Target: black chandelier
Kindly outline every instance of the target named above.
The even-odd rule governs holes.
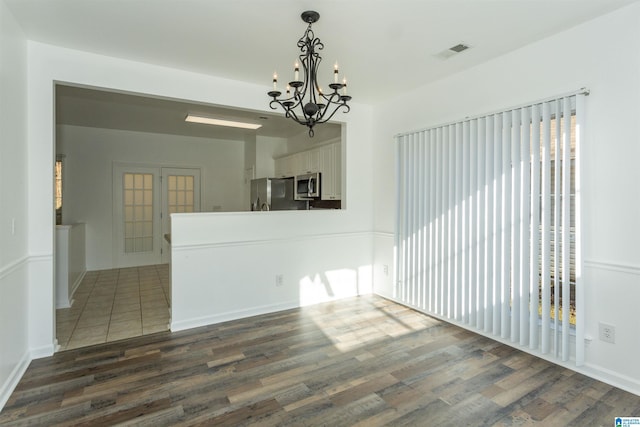
[[[277,89],[277,73],[273,77],[273,90],[268,92],[268,96],[274,98],[270,103],[270,107],[275,110],[279,104],[285,111],[285,117],[290,118],[309,128],[309,136],[313,138],[314,132],[313,127],[317,124],[326,122],[332,118],[338,110],[343,109],[345,114],[351,110],[347,103],[352,97],[347,95],[347,88],[346,79],[338,83],[338,67],[337,62],[334,68],[334,82],[329,85],[330,93],[326,96],[317,82],[317,71],[322,58],[316,50],[323,50],[324,44],[313,34],[312,24],[319,20],[320,14],[314,11],[304,11],[301,16],[302,20],[308,24],[307,30],[297,44],[301,52],[299,58],[303,68],[303,81],[299,80],[299,65],[297,61],[294,67],[294,80],[288,83],[285,96],[281,99],[282,92]]]

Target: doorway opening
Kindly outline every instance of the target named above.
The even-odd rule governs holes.
[[[73,304],[69,307],[58,309],[56,315],[56,330],[60,351],[169,330],[171,299],[169,272],[170,252],[170,217],[171,213],[196,212],[200,211],[200,168],[169,168],[158,165],[130,165],[118,163],[113,166],[113,221],[114,226],[113,257],[117,268],[86,272],[74,294]]]
[[[141,266],[159,266],[170,263],[170,214],[182,212],[242,212],[250,208],[243,171],[249,167],[266,176],[274,176],[275,157],[290,152],[298,152],[308,145],[306,139],[296,138],[301,132],[300,126],[280,116],[254,111],[118,90],[55,82],[55,154],[64,158],[61,188],[65,197],[60,210],[62,225],[82,223],[86,234],[86,250],[81,251],[86,258],[87,281],[95,280],[94,286],[116,276],[121,279],[134,273],[125,269],[138,269],[138,277],[145,278],[147,274],[140,270]],[[186,113],[194,112],[237,120],[258,121],[264,125],[255,133],[240,129],[185,123]],[[128,164],[133,166],[159,168],[153,171],[132,171],[118,186],[114,186],[114,165]],[[343,128],[338,123],[324,126],[326,140],[339,136]],[[202,177],[202,199],[197,195],[200,177],[192,179],[182,169],[200,168]],[[60,310],[78,310],[80,297],[70,292],[71,300]],[[65,319],[72,324],[71,316],[58,310],[53,320]],[[61,251],[55,246],[53,253],[57,271]],[[166,192],[160,189],[170,180],[175,188]],[[165,291],[165,298],[170,308],[171,291]],[[126,189],[124,180],[131,180],[132,184]],[[122,203],[121,210],[114,207],[115,202]],[[127,191],[132,200],[124,200]],[[55,245],[60,240],[54,233]],[[153,175],[150,186],[148,175]]]

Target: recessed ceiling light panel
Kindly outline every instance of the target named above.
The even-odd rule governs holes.
[[[262,127],[262,124],[258,124],[243,122],[219,119],[191,114],[188,114],[185,119],[186,122],[198,123],[205,124],[221,126],[233,127],[237,128],[250,129],[254,130]]]

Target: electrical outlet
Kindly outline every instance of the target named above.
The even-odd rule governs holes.
[[[604,342],[613,343],[615,343],[615,326],[603,323],[599,323],[599,339]]]
[[[383,271],[386,277],[387,276],[389,275],[389,266],[385,264],[384,266],[383,264]]]
[[[276,287],[280,287],[283,286],[284,281],[283,274],[277,274],[275,278],[275,283]]]

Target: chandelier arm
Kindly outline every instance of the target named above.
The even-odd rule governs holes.
[[[305,121],[301,121],[293,109],[289,109],[285,111],[285,116],[292,119],[298,123],[304,125],[305,123]]]
[[[298,56],[303,69],[303,84],[302,88],[298,87],[296,88],[296,92],[303,94],[306,93],[308,85],[309,78],[308,77],[308,56],[305,52],[305,48],[304,50],[302,46],[301,49],[302,53]]]
[[[347,108],[342,112],[347,114],[350,110],[350,106],[348,104],[344,103],[337,106],[335,108],[331,114],[325,119],[326,118],[320,118],[320,120],[316,121],[315,124],[321,124],[326,122],[332,119],[335,114],[343,107]]]
[[[312,61],[311,57],[311,53],[310,47],[308,41],[305,41],[304,45],[300,48],[303,53],[299,56],[303,69],[303,73],[304,77],[303,84],[302,88],[296,88],[296,94],[299,98],[299,102],[298,105],[302,106],[301,110],[306,122],[310,117],[306,112],[304,108],[305,104],[304,101],[307,94],[313,92],[309,90],[312,84],[312,80],[310,72],[311,67],[309,63]],[[313,100],[309,94],[309,102],[313,102]],[[303,122],[297,121],[301,124]]]
[[[323,106],[318,112],[315,118],[315,124],[319,123],[323,123],[323,118],[327,113],[332,104],[330,102],[327,104],[323,104]]]
[[[329,96],[323,94],[322,97],[328,104],[329,105],[341,105],[345,102],[341,99],[341,95],[336,90],[333,91]]]
[[[277,105],[278,105],[284,110],[286,118],[290,118],[302,125],[307,125],[308,120],[305,116],[305,120],[301,120],[295,112],[295,108],[300,105],[300,102],[292,106],[286,106],[282,100],[274,99],[269,104],[270,108],[274,110],[278,109]],[[275,107],[274,103],[277,104]]]
[[[277,105],[279,105],[284,111],[285,113],[285,117],[289,118],[291,116],[290,112],[294,114],[295,116],[295,113],[291,108],[284,104],[288,101],[277,100],[279,99],[273,99],[269,104],[270,108],[274,110],[278,109],[278,108]],[[275,107],[274,103],[277,104]],[[297,119],[296,117],[296,121],[298,121]]]
[[[317,71],[321,58],[317,52],[315,52],[315,48],[316,44],[322,45],[317,38],[309,41],[310,45],[309,51],[307,52],[308,58],[308,65],[309,85],[308,89],[309,93],[309,100],[314,104],[318,104],[317,94],[320,93],[320,88],[317,82]]]
[[[290,109],[298,108],[298,107],[303,105],[303,98],[297,91],[291,99],[294,103],[295,104],[291,106]]]
[[[335,91],[328,96],[322,94],[322,97],[327,103],[321,111],[317,118],[316,123],[323,123],[329,120],[322,120],[332,106],[334,109],[330,116],[331,117],[335,114],[336,110],[343,106],[347,105],[341,98],[341,96]]]

